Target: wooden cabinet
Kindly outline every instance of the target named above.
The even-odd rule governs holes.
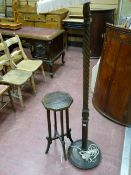
[[[103,44],[104,36],[106,27],[106,23],[109,23],[114,24],[114,9],[97,9],[93,10],[92,8],[91,13],[91,29],[90,34],[91,40],[90,38],[91,52],[91,57],[99,57],[101,54],[101,52]]]
[[[57,59],[61,59],[63,65],[64,63],[64,55],[65,55],[63,39],[64,37],[64,30],[56,29],[41,28],[37,27],[25,26],[20,29],[13,31],[15,30],[7,29],[0,29],[0,33],[3,35],[4,39],[14,36],[14,34],[19,35],[23,45],[26,47],[30,48],[33,60],[34,59],[40,59],[46,64],[48,69],[47,69],[51,77],[53,77],[53,67],[54,63]],[[14,48],[9,48],[12,49]]]
[[[110,119],[118,123],[126,125],[131,125],[131,30],[121,28],[108,25],[107,28],[103,47],[101,59],[98,73],[95,87],[93,97],[93,103],[96,109],[105,116]]]
[[[113,24],[114,22],[114,9],[91,9],[91,19],[90,28],[91,26],[90,35],[90,43],[91,57],[96,58],[100,57],[103,44],[104,36],[106,25],[106,23],[110,23]],[[70,15],[70,20],[63,20],[63,25],[67,32],[69,37],[69,45],[73,45],[80,46],[82,45],[82,39],[81,39],[83,35],[83,30],[82,32],[83,26],[83,20],[79,18],[83,18],[83,16],[81,15]],[[71,37],[72,39],[72,40],[70,39]]]
[[[25,9],[23,8],[18,10],[19,12],[19,23],[20,21],[23,25],[24,26],[32,26],[36,27],[51,28],[61,29],[62,27],[62,20],[67,16],[68,10],[66,9],[62,9],[45,14],[39,14],[39,15],[37,14],[35,9],[32,9],[28,10],[28,7],[26,4]],[[27,10],[25,10],[26,8]]]

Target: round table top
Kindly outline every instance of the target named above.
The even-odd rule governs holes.
[[[44,96],[42,100],[42,104],[43,104],[45,108],[49,110],[60,111],[64,109],[66,109],[70,107],[73,101],[72,97],[67,93],[58,91],[50,93],[49,93]]]

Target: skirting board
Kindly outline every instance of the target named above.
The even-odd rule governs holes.
[[[131,126],[130,128],[126,128],[125,131],[125,136],[123,150],[122,159],[121,166],[121,170],[120,175],[131,175]]]

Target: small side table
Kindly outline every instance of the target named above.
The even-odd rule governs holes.
[[[44,96],[44,99],[43,97],[42,102],[47,111],[47,116],[48,130],[48,134],[50,134],[46,138],[48,142],[46,151],[44,152],[47,154],[49,150],[50,146],[52,142],[52,140],[59,139],[60,139],[62,146],[64,157],[66,161],[67,159],[65,148],[65,145],[64,136],[67,136],[72,143],[73,141],[71,137],[71,129],[69,127],[69,108],[71,105],[73,101],[72,97],[67,93],[63,92],[61,92],[57,91],[57,92],[50,93]],[[54,137],[52,137],[51,128],[51,124],[50,111],[53,111],[54,113]],[[60,120],[61,130],[61,134],[58,133],[57,126],[57,117],[56,113],[59,111],[60,113]],[[63,111],[65,111],[66,121],[66,133],[64,133],[64,128],[63,115]]]
[[[77,37],[82,38],[83,36],[83,27],[84,29],[83,21],[85,20],[78,18],[67,18],[63,20],[62,19],[63,24],[63,28],[64,28],[66,32],[64,33],[66,34],[65,39],[66,37],[65,41],[66,39],[65,44],[65,48],[68,49],[68,38],[70,35],[76,38],[79,38]],[[76,39],[77,44],[78,42],[80,46],[81,44],[82,46],[82,44],[81,40],[79,43]]]

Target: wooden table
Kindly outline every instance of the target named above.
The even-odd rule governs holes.
[[[42,28],[36,27],[38,28],[26,26],[20,29],[16,30],[4,29],[0,29],[0,31],[4,37],[11,37],[15,35],[16,34],[18,34],[22,41],[23,45],[29,47],[31,50],[32,57],[36,59],[41,59],[47,64],[49,68],[49,72],[52,78],[53,76],[53,65],[55,60],[56,60],[62,56],[62,64],[64,64],[64,54],[65,56],[63,38],[64,34],[64,30],[50,29],[46,28]]]
[[[48,131],[48,137],[46,137],[47,141],[48,141],[47,146],[46,152],[45,153],[47,154],[49,150],[51,144],[53,140],[60,139],[62,146],[65,160],[67,159],[65,147],[65,143],[64,138],[66,135],[68,139],[69,138],[72,143],[73,141],[71,135],[71,128],[69,128],[69,109],[73,101],[72,97],[67,93],[58,91],[57,91],[55,92],[54,92],[46,94],[42,100],[42,103],[47,111],[47,115]],[[51,120],[52,122],[51,115],[50,114],[52,110],[54,114],[54,137],[52,137],[52,125]],[[58,122],[56,122],[60,119],[61,135],[58,131]],[[60,113],[61,114],[57,115],[59,111]],[[63,130],[65,130],[64,127],[66,128],[66,132]],[[59,115],[60,118],[58,118]],[[65,116],[64,114],[65,112]]]

